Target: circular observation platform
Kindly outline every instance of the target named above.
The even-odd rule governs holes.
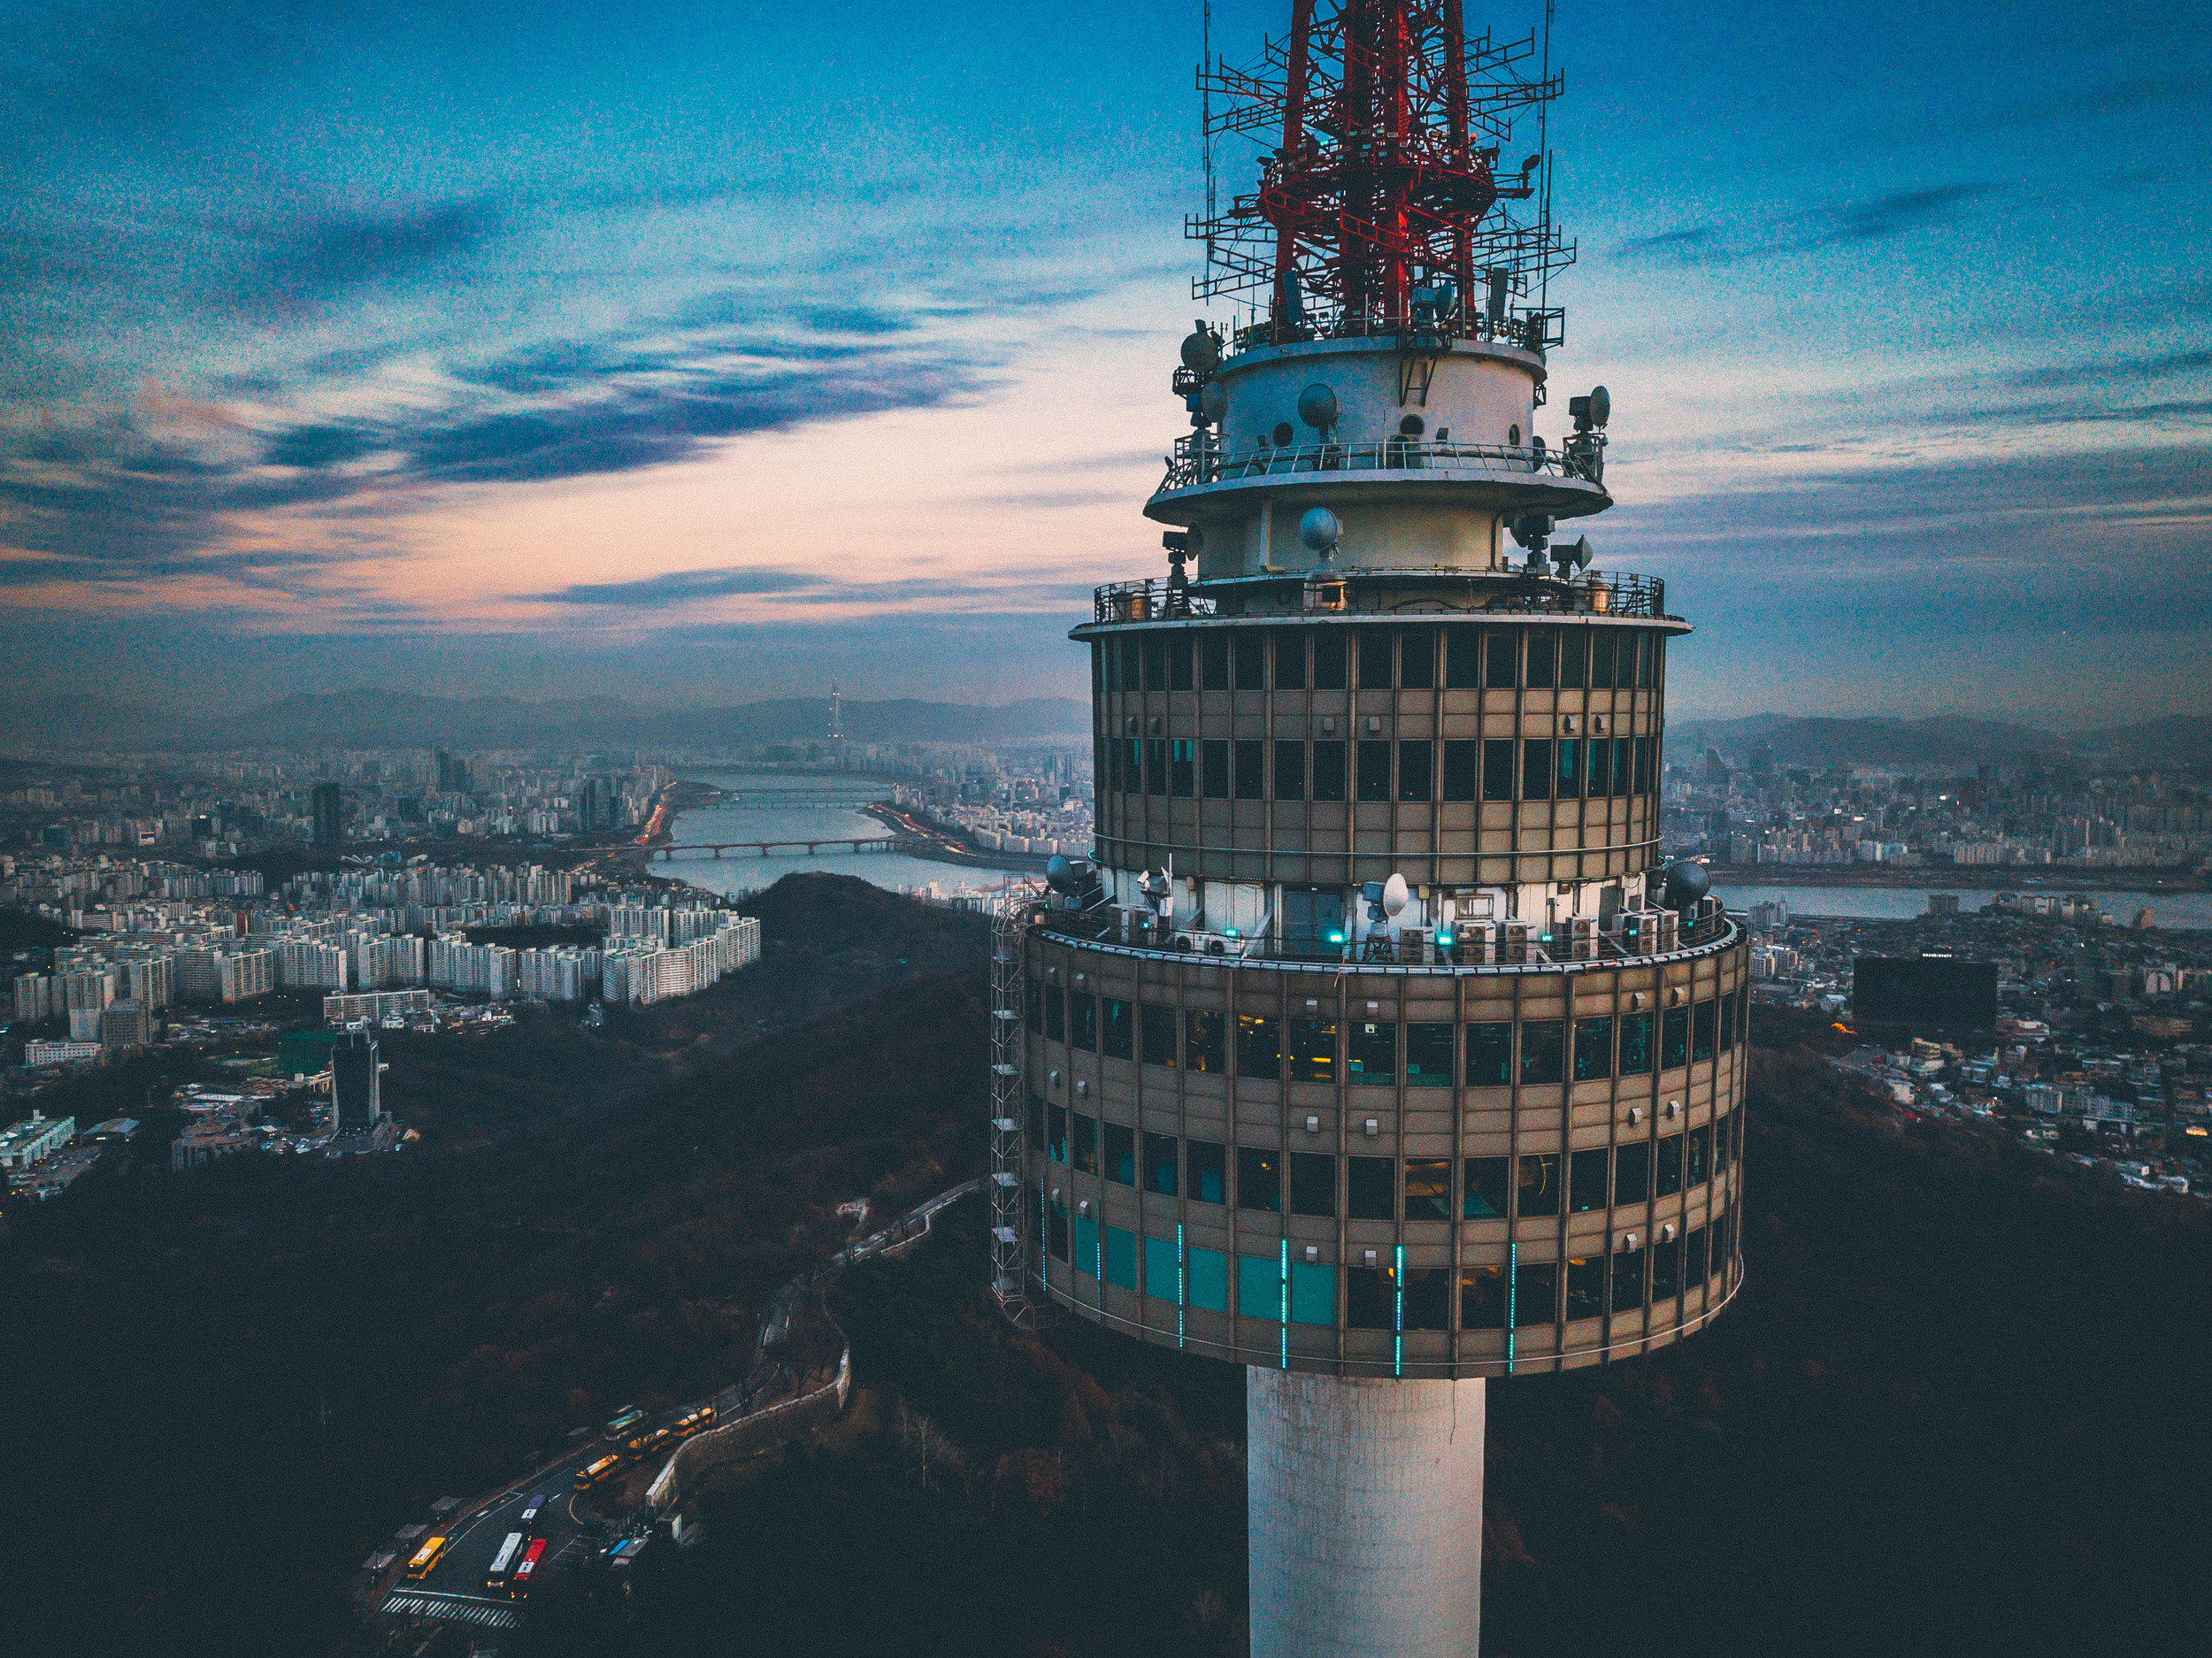
[[[1477,965],[1188,954],[1079,936],[1050,917],[1025,934],[1025,1248],[1044,1293],[1079,1316],[1153,1343],[1237,1362],[1343,1377],[1473,1378],[1574,1368],[1663,1346],[1702,1326],[1736,1292],[1748,977],[1747,936],[1724,917],[1664,954]]]

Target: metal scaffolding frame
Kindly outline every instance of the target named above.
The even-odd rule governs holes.
[[[990,1173],[992,1293],[1002,1311],[1018,1327],[1033,1328],[1037,1319],[1025,1286],[1026,1206],[1022,1187],[1023,976],[1020,949],[1027,912],[1041,891],[1035,881],[1011,881],[1002,892],[994,914],[990,970],[991,1000]]]

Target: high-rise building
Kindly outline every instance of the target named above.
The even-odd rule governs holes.
[[[1399,0],[1326,0],[1298,9],[1290,40],[1250,71],[1212,74],[1216,132],[1264,134],[1258,186],[1198,222],[1211,260],[1199,296],[1244,295],[1250,325],[1191,334],[1171,381],[1191,419],[1146,514],[1168,526],[1169,577],[1103,586],[1074,638],[1089,649],[1097,777],[1096,867],[1062,868],[998,955],[996,1291],[1015,1314],[1033,1293],[1117,1332],[1247,1367],[1253,1654],[1469,1654],[1479,1623],[1485,1379],[1600,1364],[1673,1343],[1714,1317],[1736,1291],[1748,939],[1707,894],[1704,871],[1659,858],[1661,739],[1670,649],[1690,632],[1656,578],[1593,568],[1590,543],[1559,526],[1606,510],[1604,388],[1563,398],[1549,377],[1564,325],[1545,287],[1568,257],[1548,219],[1544,154],[1516,174],[1494,171],[1500,141],[1560,84],[1521,76],[1535,42],[1468,43],[1451,9]]]
[[[338,1132],[363,1131],[373,1127],[382,1109],[380,1102],[380,1071],[378,1042],[366,1025],[350,1026],[331,1050],[334,1124]]]
[[[134,1051],[151,1045],[154,1034],[154,1024],[151,1008],[132,998],[115,1002],[100,1012],[98,1041],[104,1051],[114,1053]]]
[[[336,850],[342,847],[342,788],[335,782],[318,783],[311,791],[312,830],[313,845],[317,849]]]

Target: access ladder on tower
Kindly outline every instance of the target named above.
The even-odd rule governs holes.
[[[1025,1291],[1022,1234],[1027,1213],[1021,1187],[1023,994],[1020,946],[1025,915],[1038,891],[1033,882],[1013,882],[1003,890],[995,912],[991,961],[991,1165],[989,1178],[993,1293],[1005,1315],[1019,1327],[1033,1327],[1036,1316]]]

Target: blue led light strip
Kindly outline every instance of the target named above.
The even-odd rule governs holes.
[[[1517,1243],[1509,1243],[1508,1317],[1506,1351],[1506,1372],[1511,1374],[1514,1367],[1517,1316],[1516,1294],[1517,1279]]]
[[[1405,1267],[1405,1247],[1401,1244],[1395,1248],[1394,1339],[1394,1376],[1402,1377],[1403,1369],[1403,1281]]]
[[[1290,1319],[1290,1293],[1288,1242],[1286,1237],[1280,1243],[1280,1368],[1286,1370],[1288,1361],[1288,1325]]]
[[[1177,1332],[1179,1350],[1184,1347],[1186,1339],[1185,1324],[1187,1301],[1187,1256],[1184,1226],[1179,1220],[1177,1227],[1177,1301],[1178,1315]]]

